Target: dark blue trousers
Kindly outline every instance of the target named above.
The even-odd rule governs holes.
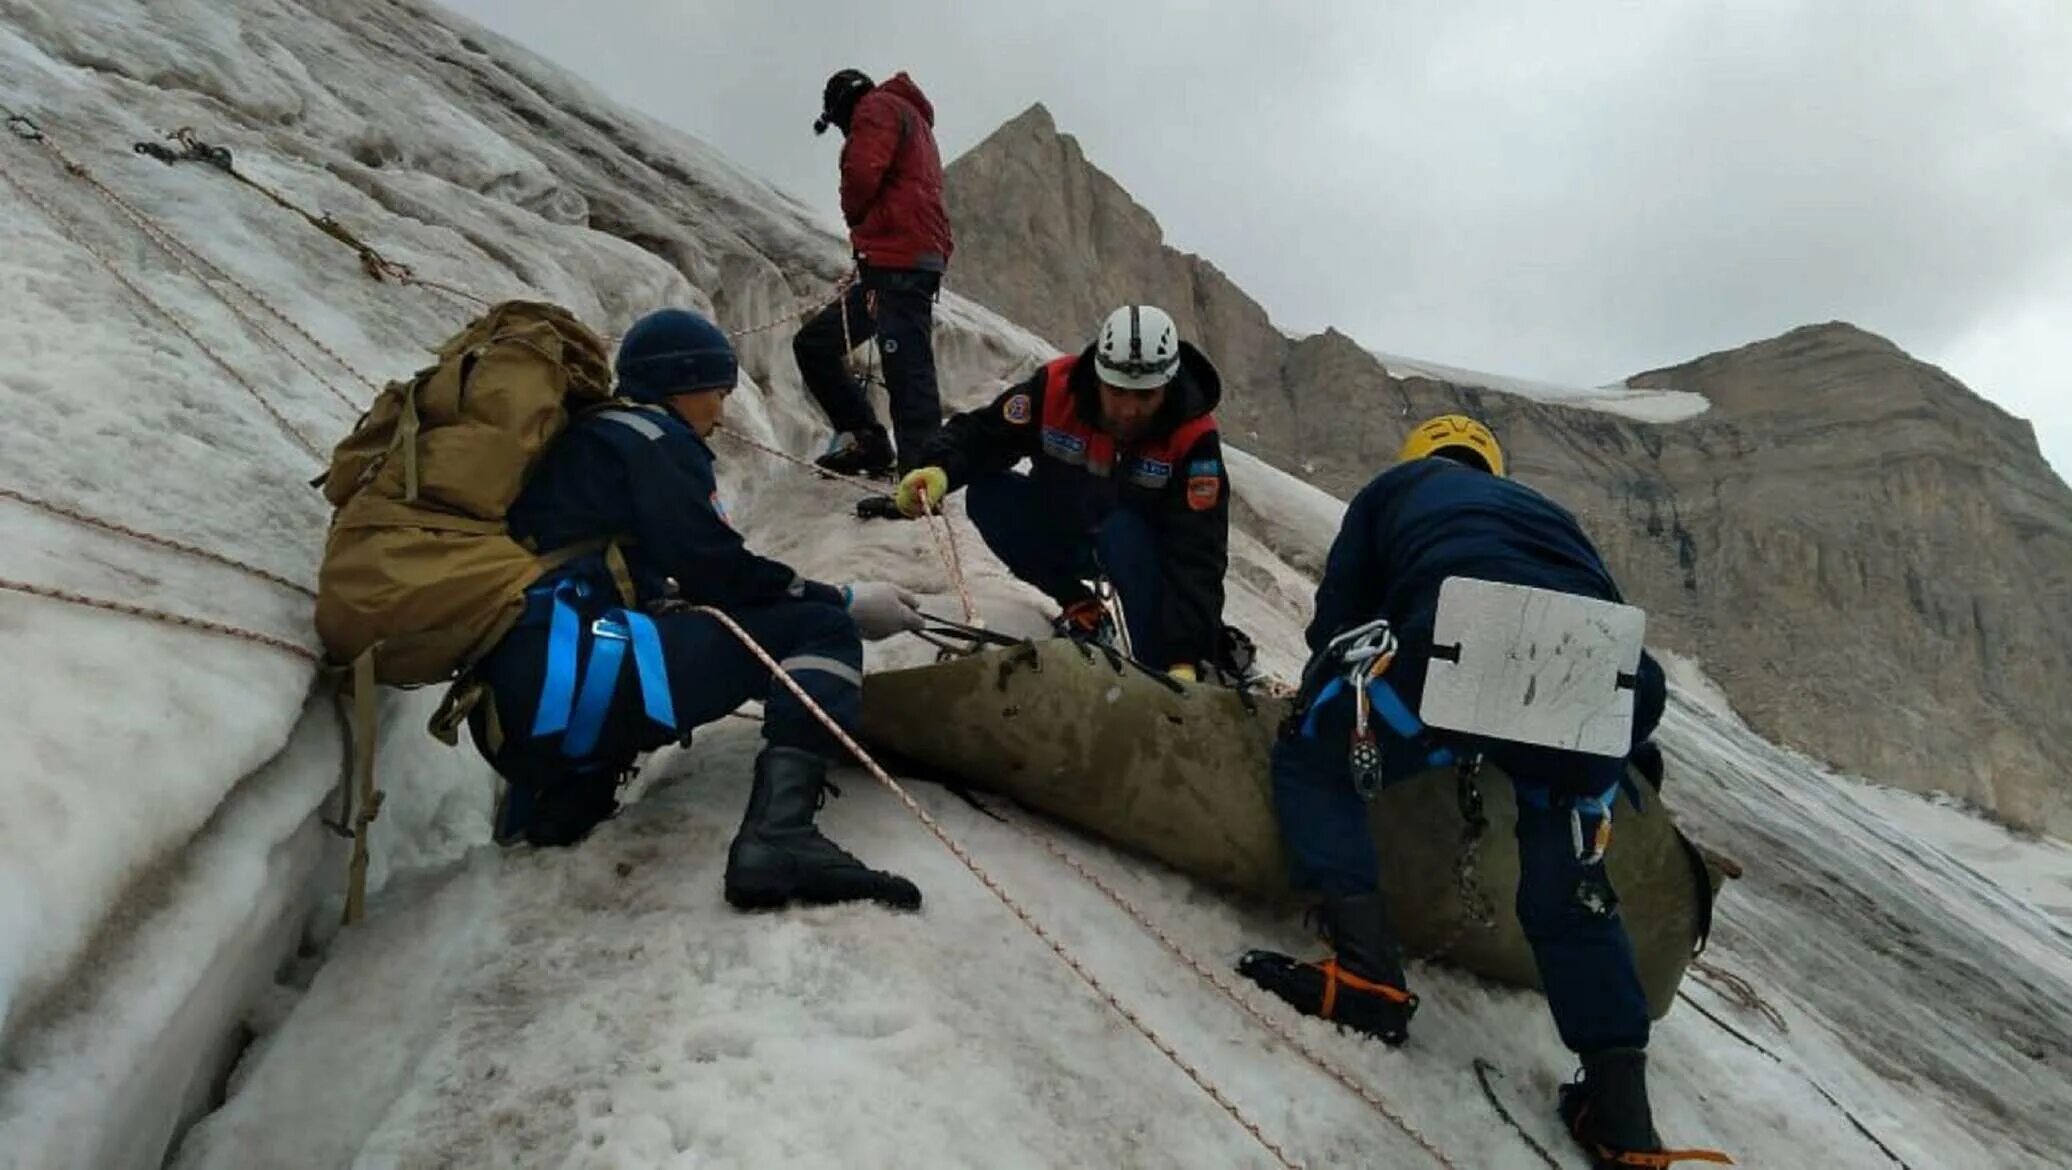
[[[1505,770],[1520,791],[1516,837],[1521,867],[1515,910],[1533,949],[1550,1009],[1565,1046],[1578,1053],[1617,1047],[1645,1047],[1651,1024],[1631,945],[1615,905],[1593,911],[1578,894],[1585,889],[1611,889],[1602,862],[1585,866],[1578,857],[1571,838],[1569,808],[1576,792],[1600,792],[1623,775],[1623,762],[1512,744],[1482,744],[1490,761]],[[1368,823],[1368,806],[1353,787],[1348,752],[1353,715],[1351,694],[1340,694],[1318,712],[1314,739],[1294,734],[1276,741],[1271,758],[1273,794],[1296,885],[1330,897],[1356,895],[1380,889],[1379,860]],[[1394,737],[1376,720],[1376,734],[1384,741],[1384,784],[1407,778],[1425,767],[1421,751]]]
[[[1091,596],[1083,581],[1104,575],[1121,597],[1134,658],[1146,663],[1164,663],[1160,620],[1163,587],[1156,532],[1143,515],[1118,507],[1090,526],[1082,516],[1077,500],[1051,500],[1035,480],[1021,473],[1007,472],[973,481],[966,490],[967,512],[989,547],[1017,578],[1035,586],[1062,606]]]
[[[838,432],[864,431],[878,426],[864,387],[848,371],[845,361],[849,348],[875,339],[880,351],[892,417],[894,437],[902,465],[906,467],[941,426],[941,409],[932,343],[932,311],[942,274],[923,270],[884,269],[863,266],[860,277],[843,298],[812,317],[793,338],[794,355],[807,389]]]
[[[766,742],[834,757],[840,750],[838,741],[733,635],[708,615],[680,612],[655,616],[677,727],[662,727],[648,718],[634,661],[626,657],[596,747],[582,760],[563,754],[564,733],[532,736],[547,671],[550,625],[535,613],[513,630],[478,664],[477,675],[492,690],[502,741],[493,747],[489,742],[486,705],[478,705],[469,720],[477,747],[514,789],[536,792],[563,789],[555,801],[610,811],[609,795],[636,755],[685,737],[695,727],[718,720],[750,699],[764,699]],[[846,730],[853,729],[860,710],[861,642],[850,615],[841,607],[817,602],[789,601],[730,611],[730,615],[798,681],[807,694]],[[594,643],[586,620],[580,636],[579,668],[588,670]],[[523,826],[499,826],[499,836]]]

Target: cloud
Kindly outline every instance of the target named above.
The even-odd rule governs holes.
[[[462,0],[453,6],[587,76],[611,94],[705,139],[833,219],[835,141],[809,134],[822,80],[837,67],[911,71],[936,103],[944,151],[955,154],[1037,99],[1164,223],[1172,243],[1212,258],[1294,330],[1335,325],[1377,348],[1546,380],[1599,383],[1820,320],[1844,319],[1883,334],[2037,423],[2048,456],[2072,473],[2072,278],[2072,12],[2056,0],[1986,0],[1972,4],[1782,0],[1733,4],[1237,3],[1214,8],[1175,3],[685,4],[673,0]]]

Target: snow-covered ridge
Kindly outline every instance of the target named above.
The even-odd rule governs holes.
[[[1609,413],[1643,422],[1672,423],[1696,417],[1711,407],[1705,396],[1696,392],[1634,388],[1619,384],[1597,387],[1587,387],[1498,375],[1370,350],[1393,378],[1425,378],[1471,387],[1478,387],[1560,405]]]
[[[852,775],[826,817],[837,840],[922,882],[929,910],[737,917],[720,905],[716,869],[741,801],[753,726],[725,723],[651,766],[646,800],[578,851],[504,853],[484,847],[492,780],[470,751],[444,749],[420,730],[435,694],[391,695],[384,704],[374,904],[367,926],[329,939],[343,860],[315,815],[339,778],[339,729],[308,664],[275,649],[0,592],[0,1168],[158,1166],[179,1126],[204,1114],[175,1165],[1263,1165],[1261,1150],[1078,985],[881,791]],[[105,0],[0,2],[0,103],[31,116],[110,185],[377,379],[407,374],[465,315],[439,294],[370,280],[339,244],[216,171],[141,159],[129,146],[184,124],[235,151],[240,169],[339,221],[418,273],[497,295],[546,295],[610,331],[664,302],[707,308],[736,329],[775,322],[828,287],[844,250],[794,205],[686,136],[616,110],[584,84],[492,35],[406,4],[269,0],[136,6]],[[2064,1004],[2072,1001],[2064,926],[1966,860],[1988,849],[2020,873],[2058,874],[2059,854],[1966,821],[1897,833],[1816,768],[1763,744],[1724,713],[1680,699],[1667,732],[1679,811],[1751,867],[1728,895],[1711,959],[1755,979],[1791,1023],[1785,1035],[1699,996],[1789,1059],[1772,1066],[1691,1013],[1673,1013],[1657,1039],[1662,1124],[1675,1138],[1725,1143],[1751,1165],[1887,1165],[1804,1081],[1814,1075],[1917,1165],[2041,1165],[2067,1144]],[[311,580],[326,518],[308,454],[237,385],[51,220],[0,187],[0,485]],[[1184,1054],[1312,1165],[1410,1161],[1415,1147],[1271,1041],[1013,831],[927,789],[928,804]],[[1465,1166],[1537,1165],[1481,1103],[1468,1058],[1495,1058],[1533,1111],[1568,1069],[1539,1000],[1432,967],[1416,974],[1427,1003],[1413,1048],[1395,1054],[1308,1029]],[[299,594],[0,500],[0,575],[163,608],[313,645]],[[0,135],[0,164],[247,377],[297,432],[328,443],[354,413],[31,144]],[[928,537],[918,526],[856,524],[847,490],[724,446],[724,485],[755,545],[823,578],[891,577],[954,612]],[[1337,502],[1236,451],[1231,618],[1261,640],[1271,669],[1291,671],[1313,570],[1337,525]],[[1251,941],[1306,946],[1299,929],[1090,844],[1075,844],[1201,956],[1226,957]],[[945,297],[938,336],[948,396],[969,405],[1049,348],[986,310]],[[734,426],[795,451],[822,438],[779,327],[742,338],[748,381],[729,404]],[[994,627],[1036,630],[1041,610],[960,528],[974,594]],[[328,963],[272,983],[313,905]],[[260,1038],[212,1109],[215,1080],[241,1026]],[[301,347],[303,359],[363,402],[366,388]],[[926,648],[891,646],[873,664],[917,660]],[[1927,940],[1895,958],[1891,937]]]

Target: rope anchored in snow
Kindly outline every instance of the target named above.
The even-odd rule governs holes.
[[[315,591],[300,583],[270,571],[188,543],[142,531],[109,521],[5,487],[0,485],[0,497],[90,527],[158,546],[235,570],[314,599]]]
[[[968,588],[961,562],[961,553],[948,517],[932,509],[922,514],[949,580],[960,601],[965,623],[976,625],[979,621],[976,607]],[[738,443],[801,468],[823,478],[856,486],[874,495],[882,494],[883,485],[870,480],[835,472],[754,439],[723,425],[717,431]]]
[[[236,638],[262,645],[314,662],[322,657],[317,651],[282,638],[205,619],[176,614],[143,606],[99,598],[66,590],[0,577],[0,588],[27,595],[156,621],[174,626]]]
[[[1698,982],[1716,994],[1744,1009],[1758,1014],[1780,1033],[1790,1033],[1789,1025],[1781,1013],[1763,997],[1751,982],[1740,975],[1700,958],[1693,960],[1692,967]]]
[[[133,143],[133,151],[171,166],[192,161],[219,170],[353,251],[370,277],[439,291],[478,310],[490,307],[495,301],[477,291],[417,274],[410,265],[392,259],[329,215],[311,211],[275,189],[238,170],[231,150],[202,140],[191,127],[181,127],[164,136],[173,146],[148,141]],[[853,271],[837,282],[831,294],[811,300],[792,312],[763,323],[727,332],[730,338],[739,339],[776,329],[805,319],[844,298],[855,278]]]
[[[690,610],[712,617],[733,635],[824,726],[876,781],[889,790],[959,862],[1066,966],[1261,1145],[1283,1167],[1295,1168],[1300,1164],[1198,1070],[1191,1065],[1143,1019],[1126,1005],[1036,919],[882,767],[842,726],[829,716],[760,644],[724,611],[701,605]],[[1419,1142],[1446,1167],[1457,1165],[1420,1137]]]
[[[1473,1070],[1485,1098],[1501,1120],[1508,1124],[1540,1160],[1552,1170],[1564,1170],[1562,1163],[1525,1129],[1499,1097],[1491,1081],[1491,1076],[1503,1077],[1502,1071],[1486,1059],[1478,1057],[1473,1060]]]
[[[97,260],[128,292],[184,336],[227,376],[247,391],[284,433],[313,458],[321,462],[327,461],[322,449],[290,423],[249,378],[232,366],[191,328],[129,277],[111,258],[86,240],[76,227],[45,200],[16,179],[9,168],[0,168],[0,179],[26,202],[38,209],[67,239]],[[39,135],[34,141],[51,146],[48,138]]]
[[[322,233],[354,251],[363,269],[371,278],[430,288],[473,305],[477,310],[489,307],[494,302],[478,293],[460,287],[416,275],[409,265],[394,261],[329,216],[305,209],[279,192],[236,169],[230,150],[200,140],[191,128],[180,128],[165,136],[179,146],[178,150],[153,142],[135,142],[133,151],[170,165],[185,162],[199,162],[217,169],[309,223]]]
[[[218,283],[232,286],[249,301],[373,391],[379,390],[379,384],[232,274],[227,272],[173,231],[132,204],[46,137],[40,141],[69,172],[78,178],[126,218],[177,265],[197,281],[262,340],[273,346],[348,407],[358,411],[359,403],[272,334],[267,327],[223,293]]]
[[[1825,1087],[1801,1071],[1801,1076],[1815,1091],[1841,1114],[1855,1130],[1869,1141],[1895,1165],[1904,1170],[1912,1170],[1910,1165]],[[1740,1043],[1780,1066],[1786,1065],[1783,1059],[1771,1050],[1748,1036],[1699,1003],[1686,992],[1679,990],[1677,998]]]
[[[1171,954],[1222,993],[1250,1017],[1305,1058],[1312,1065],[1367,1104],[1441,1164],[1452,1168],[1453,1160],[1399,1114],[1381,1096],[1251,1003],[1232,982],[1191,954],[1121,892],[1056,843],[1024,823],[1015,824],[1022,834],[1078,875],[1157,940]]]

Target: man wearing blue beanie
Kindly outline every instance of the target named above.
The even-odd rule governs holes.
[[[508,783],[495,826],[501,844],[572,845],[617,810],[617,791],[639,755],[678,740],[756,697],[765,702],[764,746],[755,763],[746,816],[729,852],[724,887],[729,902],[742,909],[869,899],[908,910],[919,906],[920,892],[906,878],[867,867],[819,833],[813,822],[838,745],[831,733],[716,620],[683,605],[720,608],[750,633],[839,725],[853,728],[860,703],[861,638],[879,639],[923,625],[912,596],[886,582],[823,585],[750,551],[726,518],[707,441],[739,376],[728,336],[698,313],[666,308],[640,319],[624,337],[615,362],[619,403],[574,420],[542,459],[507,518],[512,537],[542,553],[589,543],[604,546],[567,562],[531,588],[521,620],[476,668],[495,701],[478,705],[469,718],[476,745]]]

